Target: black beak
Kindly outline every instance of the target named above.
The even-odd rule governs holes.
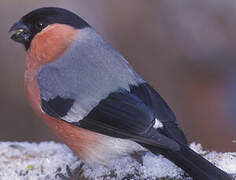
[[[29,42],[31,34],[31,33],[28,27],[25,25],[20,21],[16,23],[10,28],[9,32],[14,32],[14,33],[11,37],[11,39],[15,41],[20,43],[25,44],[28,42]]]

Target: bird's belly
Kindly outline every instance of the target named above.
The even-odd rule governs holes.
[[[49,126],[49,127],[53,129],[56,134],[66,145],[72,149],[75,154],[77,154],[82,161],[91,165],[98,164],[108,165],[111,160],[140,151],[146,151],[143,147],[135,142],[128,140],[117,138],[111,137],[87,130],[63,121],[49,116],[45,114],[42,117]]]
[[[103,165],[109,165],[112,161],[113,160],[120,158],[123,156],[129,155],[140,151],[145,151],[145,149],[140,145],[135,142],[128,140],[117,138],[111,137],[86,130],[87,132],[84,136],[82,133],[78,139],[82,139],[80,141],[72,142],[72,144],[67,145],[77,154],[78,154],[81,159],[81,160],[90,165],[102,164]],[[84,131],[85,130],[83,128],[82,131]],[[65,142],[66,144],[69,142]]]
[[[109,164],[111,161],[112,160],[120,158],[123,156],[129,155],[140,151],[146,151],[142,146],[133,141],[117,138],[102,135],[102,138],[99,146],[97,146],[97,147],[91,155],[90,158],[92,161],[87,163],[90,163],[88,164],[95,163],[106,165],[110,165]]]

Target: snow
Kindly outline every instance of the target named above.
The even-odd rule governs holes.
[[[53,142],[30,143],[28,142],[0,142],[0,180],[42,180],[46,179],[48,180],[61,179],[55,174],[61,173],[67,176],[66,167],[68,165],[72,171],[81,164],[77,156],[73,154],[69,148],[62,144]],[[84,177],[99,180],[103,180],[105,176],[106,179],[119,180],[125,177],[129,177],[131,179],[155,179],[167,177],[172,178],[183,178],[184,172],[162,156],[156,156],[150,153],[147,153],[142,157],[143,165],[136,160],[130,157],[123,157],[118,160],[114,160],[109,168],[103,166],[89,167],[85,164],[82,168]],[[231,174],[236,174],[236,152],[228,153],[224,153],[210,152],[203,150],[201,144],[192,143],[190,146],[193,150],[199,153],[220,168]]]
[[[76,156],[64,145],[52,142],[44,142],[37,144],[38,143],[18,142],[0,142],[0,180],[32,180],[55,179],[56,172],[58,174],[61,168],[61,173],[65,173],[65,169],[66,165],[72,166],[78,164]]]
[[[215,165],[221,169],[225,171],[230,174],[236,174],[236,152],[231,152],[221,153],[213,151],[211,152],[204,150],[200,144],[192,143],[190,146],[194,151],[199,153],[204,156],[204,157],[210,161]]]

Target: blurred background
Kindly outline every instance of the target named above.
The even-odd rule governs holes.
[[[138,0],[120,1],[102,0],[98,1],[90,0],[37,0],[0,0],[0,7],[0,58],[0,114],[0,141],[33,141],[58,140],[52,133],[34,113],[29,106],[24,93],[23,82],[25,63],[25,52],[22,46],[13,42],[9,38],[8,30],[12,24],[19,20],[21,16],[36,8],[47,6],[53,6],[64,7],[77,13],[92,25],[108,42],[125,56],[138,73],[142,75],[164,98],[174,111],[190,142],[194,141],[199,142],[207,149],[221,151],[236,151],[236,33],[236,1],[232,0],[200,0],[196,1],[182,0],[175,1],[169,0]]]

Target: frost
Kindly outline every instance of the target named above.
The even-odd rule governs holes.
[[[56,179],[56,174],[61,173],[67,176],[66,167],[68,165],[72,171],[81,164],[77,156],[73,154],[69,148],[62,144],[51,142],[32,143],[24,142],[0,142],[0,180],[52,180]],[[100,166],[92,167],[85,165],[82,168],[82,174],[83,180],[88,179],[105,180],[135,179],[133,180],[144,179],[148,179],[152,180],[160,178],[178,179],[182,179],[185,177],[184,172],[162,156],[156,156],[150,153],[147,153],[142,157],[143,165],[136,160],[130,157],[125,157],[112,161],[109,167]],[[223,170],[231,174],[236,174],[236,153],[223,153],[211,152],[203,150],[200,144],[193,143],[189,146],[195,151],[202,155],[207,159]],[[61,179],[58,176],[57,179]]]
[[[0,142],[0,180],[36,180],[51,179],[55,179],[55,175],[60,172],[65,173],[66,165],[73,166],[77,166],[78,164],[77,157],[64,145],[52,142],[44,142],[37,144],[38,143],[18,142]]]

